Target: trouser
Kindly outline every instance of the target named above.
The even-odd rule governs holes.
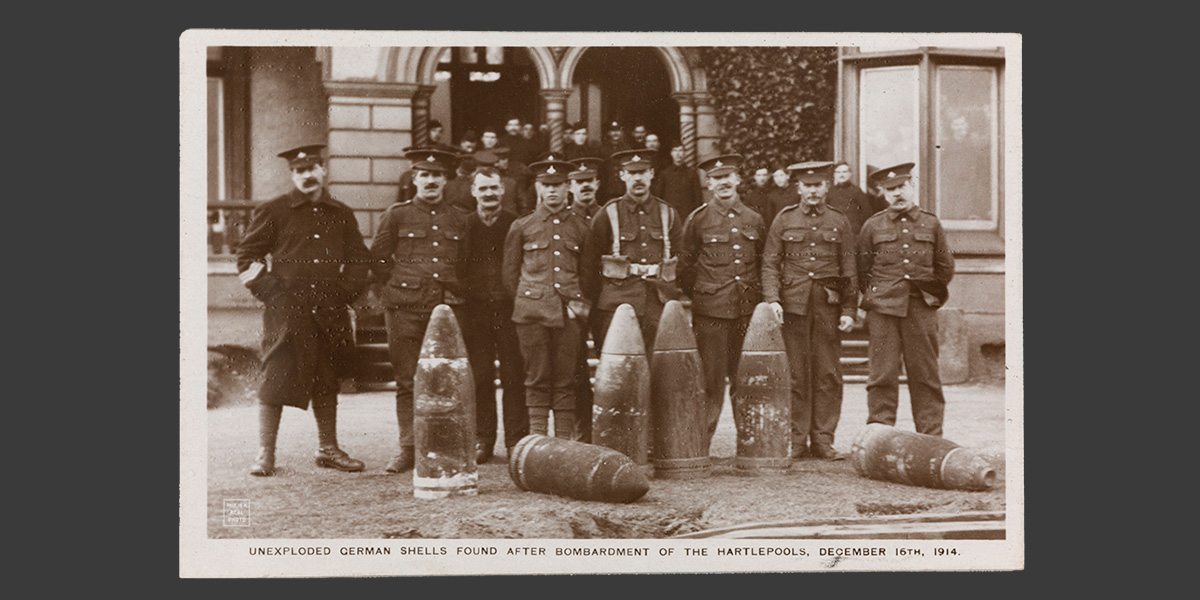
[[[388,309],[385,314],[390,360],[393,366],[397,388],[396,395],[396,411],[399,430],[399,441],[401,448],[414,446],[413,433],[414,380],[421,346],[432,311],[400,309]],[[451,306],[460,327],[465,321],[465,310],[460,306]]]
[[[812,285],[814,292],[809,301],[807,315],[785,313],[782,331],[788,358],[791,382],[792,430],[793,451],[801,451],[810,440],[814,447],[832,447],[842,405],[842,379],[840,365],[840,337],[837,328],[840,316],[840,305],[828,304],[823,286]]]
[[[726,379],[728,378],[731,398],[736,391],[737,369],[751,315],[745,315],[734,318],[719,318],[693,313],[692,323],[702,364],[705,389],[704,418],[707,428],[707,441],[709,445],[718,425],[726,394]]]
[[[935,308],[928,307],[920,298],[910,296],[907,317],[899,317],[870,311],[866,320],[869,330],[869,375],[867,385],[868,423],[882,423],[890,426],[895,424],[899,400],[899,375],[902,355],[907,376],[915,428],[918,433],[941,436],[945,402],[938,368],[937,313]]]
[[[476,440],[483,447],[494,447],[497,434],[497,414],[495,386],[497,359],[502,392],[502,408],[506,448],[511,448],[528,433],[528,421],[525,403],[524,366],[515,327],[511,320],[512,304],[504,302],[480,302],[469,304],[465,311],[462,331],[468,354],[474,381],[476,409]]]
[[[578,366],[577,360],[582,329],[578,320],[565,318],[563,327],[549,327],[538,324],[516,323],[516,330],[525,366],[526,407],[531,408],[575,411],[575,393],[573,385]]]
[[[594,396],[590,379],[591,375],[591,370],[588,362],[590,355],[587,348],[588,329],[594,341],[597,357],[600,351],[600,341],[603,337],[598,326],[599,322],[598,317],[594,316],[589,320],[589,328],[581,332],[575,379],[575,430],[572,436],[572,440],[591,443]]]

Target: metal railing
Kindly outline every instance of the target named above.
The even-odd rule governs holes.
[[[249,227],[252,213],[255,208],[261,205],[263,201],[253,201],[236,200],[232,201],[212,201],[208,202],[207,224],[209,256],[229,256],[236,253],[237,247]],[[380,215],[385,209],[381,208],[354,208],[354,213],[358,219],[360,228],[368,245],[373,237]]]

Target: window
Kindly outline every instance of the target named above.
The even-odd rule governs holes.
[[[936,90],[935,164],[938,214],[947,227],[961,229],[995,229],[998,219],[998,143],[996,70],[988,67],[946,65],[936,68]]]
[[[859,117],[860,127],[860,156],[858,173],[865,185],[866,173],[877,168],[883,168],[906,162],[919,162],[919,120],[918,71],[916,65],[864,69],[862,73]]]
[[[1005,55],[1003,47],[975,48],[919,47],[870,52],[844,47],[839,55],[841,108],[839,121],[838,154],[854,164],[863,189],[870,170],[907,162],[915,162],[914,179],[920,207],[939,216],[957,255],[992,255],[1004,252],[1004,96]]]

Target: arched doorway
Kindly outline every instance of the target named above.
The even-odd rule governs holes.
[[[538,93],[540,86],[538,71],[527,48],[499,47],[460,47],[448,49],[442,56],[434,76],[435,82],[449,82],[450,130],[451,139],[458,141],[468,130],[478,134],[484,126],[495,126],[502,134],[505,121],[513,117],[537,123],[543,122],[543,108]]]
[[[587,122],[591,136],[598,141],[603,133],[603,124],[618,120],[628,133],[636,123],[644,124],[649,132],[657,133],[665,146],[680,139],[679,106],[672,97],[672,81],[660,53],[653,48],[631,47],[627,48],[590,48],[585,51],[574,69],[572,93],[567,102],[567,120]]]

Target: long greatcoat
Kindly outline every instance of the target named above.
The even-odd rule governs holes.
[[[271,267],[246,285],[264,303],[262,355],[264,379],[259,398],[263,403],[307,408],[310,403],[335,402],[340,378],[351,374],[354,348],[353,333],[347,306],[366,288],[369,276],[370,257],[352,210],[325,192],[314,202],[296,189],[258,206],[236,255],[239,274],[270,257]]]

